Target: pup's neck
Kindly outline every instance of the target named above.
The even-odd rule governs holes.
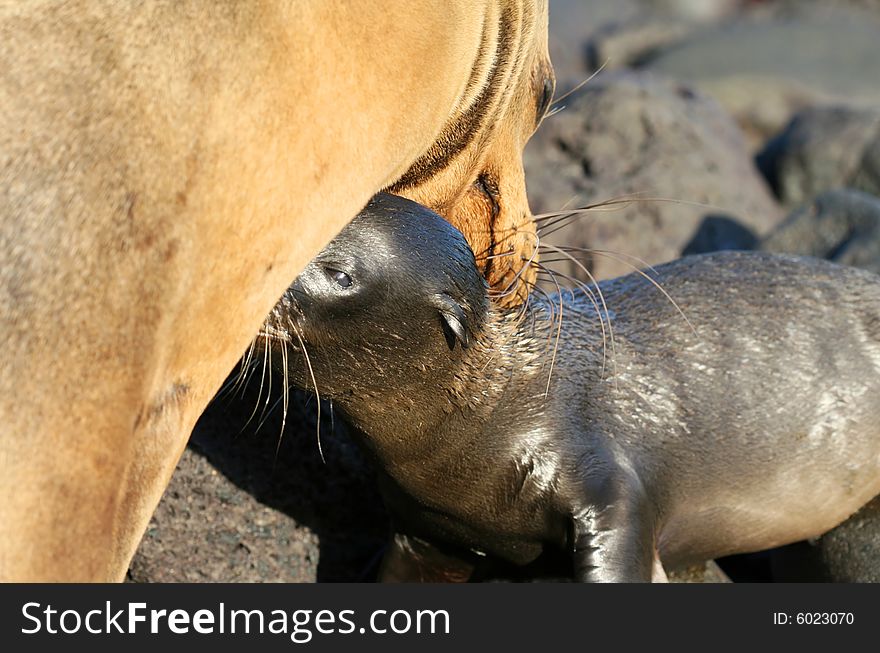
[[[532,374],[541,369],[541,361],[546,360],[542,347],[546,342],[547,319],[532,320],[532,311],[522,317],[515,311],[500,311],[493,308],[483,327],[466,350],[458,344],[448,364],[426,369],[411,383],[394,391],[376,393],[372,396],[355,393],[334,401],[360,431],[365,444],[392,475],[395,468],[428,468],[441,457],[455,456],[457,451],[467,450],[467,442],[484,434],[484,426],[491,418],[508,386],[524,375]]]

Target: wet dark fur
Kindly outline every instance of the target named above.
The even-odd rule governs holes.
[[[605,316],[584,293],[562,295],[563,324],[549,390],[545,395],[556,330],[549,304],[534,297],[523,319],[493,309],[463,237],[439,217],[402,199],[379,196],[304,272],[274,311],[266,327],[276,345],[299,349],[296,332],[304,341],[319,390],[363,432],[363,442],[381,470],[382,489],[398,530],[385,564],[385,579],[442,579],[431,544],[444,546],[443,567],[450,568],[448,552],[490,554],[524,565],[550,546],[572,553],[576,578],[588,581],[647,581],[657,572],[656,558],[673,567],[733,553],[764,549],[818,535],[838,524],[880,492],[880,281],[873,274],[812,259],[751,253],[724,253],[690,257],[658,267],[654,275],[691,323],[648,281],[635,274],[599,284],[609,310]],[[313,381],[303,365],[291,365],[293,381],[308,388]],[[331,274],[342,269],[353,279],[349,290],[335,286]],[[613,326],[613,344],[603,336],[602,320]]]

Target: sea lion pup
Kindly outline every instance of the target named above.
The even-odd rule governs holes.
[[[657,267],[654,276],[676,304],[638,273],[546,300],[534,294],[524,315],[494,308],[465,241],[452,226],[429,211],[398,198],[380,195],[299,276],[267,320],[264,334],[277,346],[308,354],[304,365],[289,365],[294,384],[316,388],[354,423],[379,469],[381,488],[397,530],[383,579],[435,578],[437,560],[452,561],[462,552],[488,554],[524,565],[550,546],[569,551],[578,581],[648,581],[665,577],[662,570],[734,553],[765,549],[815,536],[837,525],[880,492],[880,281],[871,273],[818,260],[760,253],[722,253],[689,257]]]

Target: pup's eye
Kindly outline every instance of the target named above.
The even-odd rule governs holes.
[[[349,288],[352,284],[352,279],[348,274],[342,271],[329,268],[325,269],[325,271],[328,276],[339,286],[344,289]]]

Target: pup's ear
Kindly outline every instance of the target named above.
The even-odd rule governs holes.
[[[461,342],[463,348],[469,347],[470,341],[467,319],[465,312],[459,303],[446,293],[441,293],[434,296],[434,305],[440,313],[442,327],[450,350],[454,349],[456,339]]]

